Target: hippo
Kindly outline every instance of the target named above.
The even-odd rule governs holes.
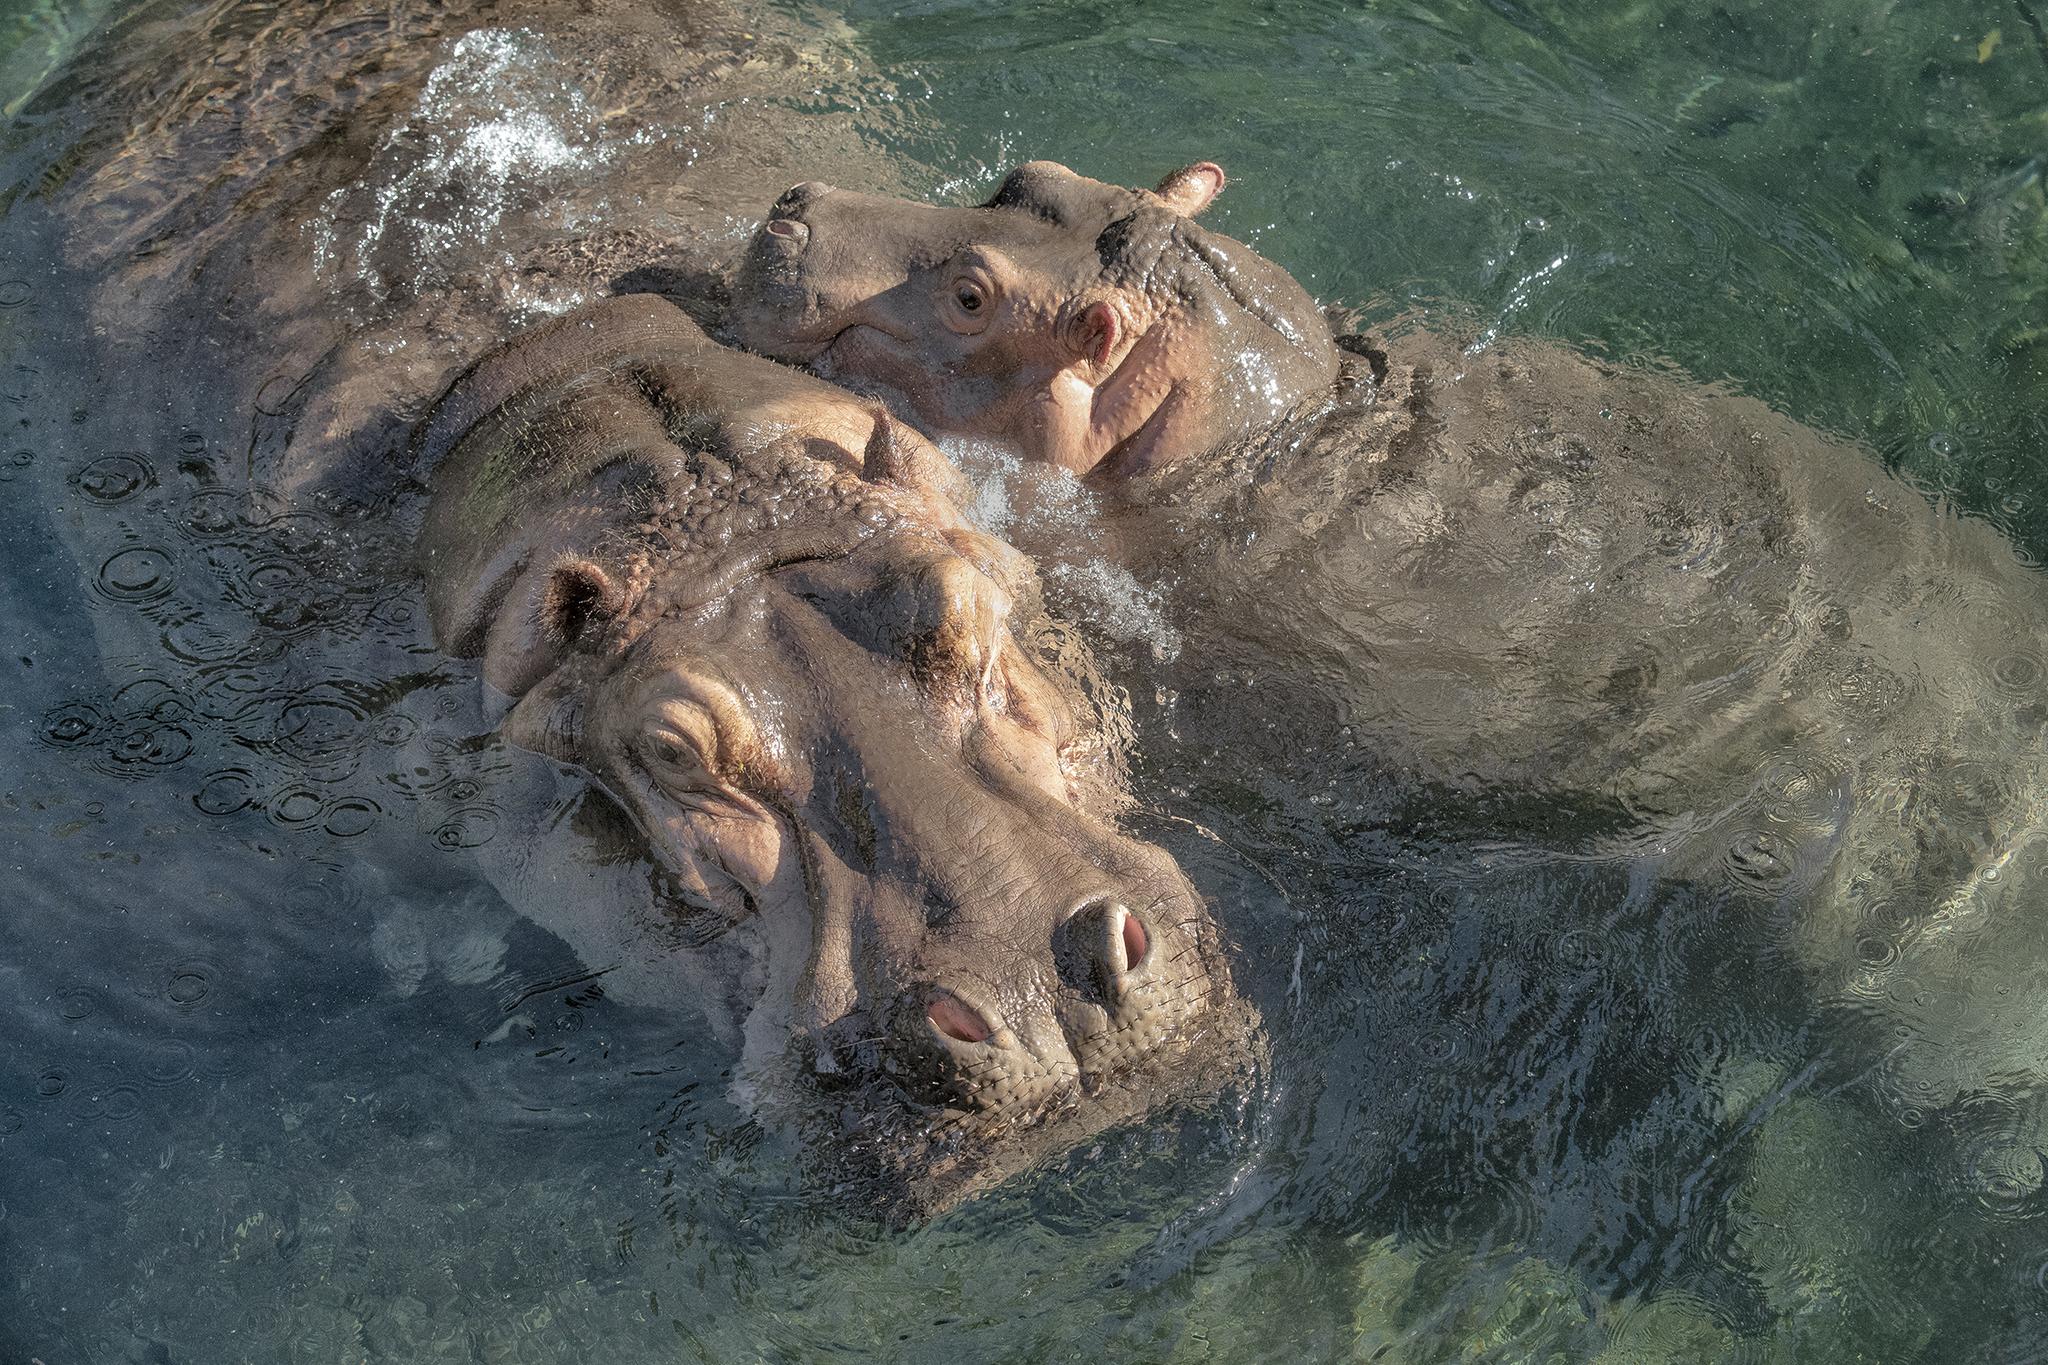
[[[1849,1013],[1877,1018],[1887,1102],[1916,1110],[2048,1078],[2048,1041],[2017,1007],[2048,944],[2016,881],[2040,876],[2048,844],[2048,632],[2042,579],[1994,529],[1939,508],[1856,446],[1805,427],[1755,401],[1654,366],[1615,366],[1551,341],[1466,332],[1437,319],[1405,317],[1370,335],[1335,336],[1280,268],[1191,220],[1224,184],[1220,169],[1200,161],[1148,191],[1104,184],[1050,162],[1028,162],[979,207],[932,207],[803,183],[777,199],[738,269],[730,327],[737,342],[873,396],[956,451],[989,442],[1085,476],[1104,508],[1088,552],[1104,550],[1175,593],[1174,616],[1200,649],[1152,666],[1151,686],[1223,727],[1249,704],[1291,723],[1244,736],[1277,772],[1319,792],[1351,780],[1403,791],[1374,818],[1389,825],[1636,855],[1654,872],[1712,888]],[[1962,974],[1955,949],[1990,934],[2006,949]]]
[[[1195,162],[1146,192],[1104,185],[1048,161],[1019,166],[981,208],[946,208],[844,191],[816,182],[801,183],[780,198],[743,258],[730,322],[742,345],[867,392],[886,395],[904,415],[928,430],[1006,441],[1033,460],[1110,479],[1165,468],[1188,452],[1220,448],[1271,426],[1336,379],[1338,355],[1311,298],[1287,273],[1227,237],[1206,232],[1191,221],[1222,191],[1226,176],[1213,162]]]
[[[868,1205],[901,1221],[931,1213],[1038,1155],[1174,1097],[1215,1090],[1256,1052],[1257,1015],[1235,992],[1218,925],[1170,856],[1119,831],[1113,817],[1124,797],[1093,705],[1051,650],[1028,560],[963,523],[950,501],[951,467],[912,430],[822,382],[718,346],[672,303],[642,294],[608,299],[565,316],[487,357],[454,385],[418,431],[418,458],[437,473],[419,548],[437,640],[510,701],[499,728],[507,741],[585,770],[643,838],[661,875],[652,914],[697,948],[726,939],[744,951],[724,982],[746,1043],[741,1070],[750,1104],[802,1124],[829,1114],[834,1187],[866,1189]],[[572,943],[583,937],[571,905],[546,916]],[[792,1073],[819,1092],[809,1111],[793,1094]]]

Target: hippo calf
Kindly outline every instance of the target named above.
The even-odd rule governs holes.
[[[1554,341],[1457,337],[1421,318],[1339,343],[1279,268],[1191,221],[1222,181],[1201,162],[1150,191],[1125,189],[1040,161],[1018,168],[985,205],[945,209],[802,184],[775,203],[739,270],[732,329],[743,344],[884,398],[932,437],[994,438],[1109,487],[1117,551],[1151,581],[1176,586],[1175,620],[1194,647],[1153,681],[1226,730],[1248,702],[1232,679],[1237,659],[1260,676],[1259,707],[1292,718],[1249,763],[1327,791],[1355,748],[1376,755],[1371,781],[1408,786],[1396,822],[1601,847],[1727,897],[1849,1011],[1880,1016],[1888,1103],[1920,1108],[2048,1081],[2048,1038],[2023,1009],[2048,941],[2032,902],[2048,837],[2048,593],[1996,530],[1938,507],[1860,450],[1686,375],[1602,364]],[[2034,1138],[2048,1142],[2048,1107],[2036,1106]]]
[[[885,395],[925,430],[1013,443],[1029,458],[1112,477],[1154,471],[1193,451],[1216,449],[1272,425],[1337,377],[1337,354],[1312,299],[1286,272],[1227,237],[1206,232],[1191,221],[1224,186],[1223,171],[1208,161],[1188,166],[1149,192],[1104,185],[1049,162],[1030,162],[1011,173],[988,204],[975,208],[933,207],[806,182],[784,194],[745,254],[731,318],[741,344],[864,391]]]
[[[960,521],[947,500],[948,466],[914,433],[823,383],[714,345],[672,304],[643,295],[607,300],[564,317],[487,358],[452,387],[416,438],[436,485],[420,547],[437,638],[509,699],[504,738],[584,769],[632,822],[659,871],[653,915],[690,944],[744,944],[728,1007],[744,1021],[746,1081],[757,1095],[788,1096],[791,1062],[832,1104],[797,1102],[807,1123],[832,1114],[831,1152],[856,1155],[877,1206],[903,1217],[929,1212],[1040,1153],[1174,1096],[1213,1087],[1250,1053],[1257,1024],[1233,990],[1216,924],[1172,859],[1113,826],[1121,793],[1094,708],[1066,668],[1050,667],[1029,564]],[[542,912],[546,923],[623,912],[570,904]]]

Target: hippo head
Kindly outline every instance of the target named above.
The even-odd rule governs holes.
[[[1043,160],[1016,168],[982,207],[943,207],[845,191],[812,181],[783,195],[748,249],[736,285],[731,323],[742,345],[880,397],[931,436],[970,436],[1010,443],[1032,458],[1111,478],[1153,470],[1251,435],[1331,385],[1338,355],[1313,301],[1287,273],[1244,246],[1192,221],[1223,187],[1223,171],[1212,163],[1196,162],[1149,191],[1108,185]]]
[[[684,354],[640,325],[659,302],[623,300],[586,332],[571,322],[494,362],[512,402],[473,398],[499,381],[485,367],[443,401],[456,415],[424,538],[436,634],[515,701],[500,726],[509,741],[583,767],[628,815],[658,867],[667,914],[748,944],[754,960],[738,1003],[753,1081],[829,1129],[834,1175],[898,1215],[927,1212],[1084,1133],[1217,1083],[1249,1054],[1256,1018],[1234,993],[1216,924],[1172,859],[1112,823],[1121,791],[1097,711],[1068,668],[1046,666],[1057,630],[1039,614],[1029,563],[960,522],[945,501],[950,468],[920,437],[812,379],[733,352]],[[700,388],[736,363],[748,416],[706,424]]]

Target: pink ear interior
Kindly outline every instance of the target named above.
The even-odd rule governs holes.
[[[1115,312],[1106,302],[1096,302],[1085,310],[1080,321],[1079,342],[1083,354],[1097,365],[1106,364],[1114,350],[1121,330]]]

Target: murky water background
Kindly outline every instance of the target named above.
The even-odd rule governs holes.
[[[2048,1360],[2042,1039],[2033,1068],[1916,1106],[1860,1002],[1800,970],[1794,924],[1538,812],[1432,810],[1368,753],[1269,764],[1318,699],[1279,659],[1234,658],[1201,699],[1175,695],[1200,647],[1164,586],[1084,563],[1065,586],[1133,691],[1147,834],[1172,848],[1244,941],[1246,980],[1275,1027],[1276,1063],[1256,1093],[1102,1141],[910,1235],[882,1233],[803,1194],[789,1153],[724,1099],[729,1052],[691,1012],[620,1005],[560,941],[512,913],[478,869],[535,765],[486,741],[470,675],[432,650],[401,563],[412,503],[368,519],[347,499],[283,491],[279,453],[306,427],[303,360],[430,377],[480,316],[529,321],[577,300],[572,270],[463,272],[600,226],[608,211],[715,233],[709,146],[749,99],[820,133],[776,143],[776,181],[725,207],[733,235],[799,172],[969,198],[1029,155],[1138,183],[1201,155],[1235,176],[1215,216],[1362,323],[1428,304],[1475,330],[1554,335],[1621,357],[1665,357],[1858,439],[2037,558],[2048,551],[2048,42],[2026,4],[1917,7],[1834,0],[1802,6],[876,5],[786,12],[793,78],[649,123],[571,39],[523,24],[350,26],[321,40],[410,52],[348,92],[398,130],[307,196],[297,237],[333,335],[220,333],[281,356],[242,390],[187,331],[129,338],[124,369],[96,348],[108,275],[129,270],[136,309],[218,276],[150,272],[216,231],[205,200],[160,192],[213,148],[202,114],[181,161],[138,154],[105,199],[104,255],[59,252],[35,187],[123,148],[49,123],[18,124],[7,162],[5,529],[5,906],[0,935],[0,1360],[66,1361],[871,1359]],[[2029,1027],[2048,968],[2025,925],[2048,884],[2048,842],[2003,863],[2003,908],[2022,928],[1963,937],[1932,978],[1887,983],[1954,1029]],[[0,100],[13,110],[96,18],[42,6],[7,28]],[[280,85],[210,105],[206,69],[115,91],[292,131],[318,121]],[[622,167],[679,185],[659,213],[573,191]],[[984,481],[997,520],[1072,514],[996,469]],[[2043,642],[2019,639],[1993,684],[2036,694]],[[375,450],[374,392],[319,416]],[[420,326],[420,300],[467,296]]]

